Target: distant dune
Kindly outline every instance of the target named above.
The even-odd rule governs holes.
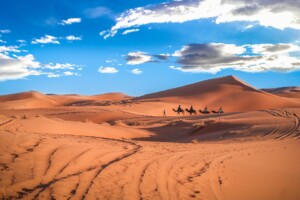
[[[292,98],[300,98],[300,87],[281,87],[279,88],[275,88],[265,89],[261,89],[264,91],[280,96]]]
[[[57,94],[46,95],[39,92],[33,91],[26,92],[4,95],[0,96],[0,109],[22,109],[41,108],[45,108],[63,106],[71,106],[78,105],[76,106],[97,105],[102,105],[108,102],[115,101],[119,101],[127,99],[131,97],[122,93],[109,93],[91,96],[85,96],[73,94],[71,95],[55,95]]]

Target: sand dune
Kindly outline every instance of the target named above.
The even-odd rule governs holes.
[[[207,106],[212,110],[217,110],[222,106],[226,112],[231,112],[250,111],[262,109],[282,108],[295,107],[300,107],[300,102],[295,99],[283,97],[259,90],[252,87],[235,77],[231,76],[223,77],[204,81],[181,87],[155,93],[145,95],[140,97],[134,98],[121,93],[111,93],[91,96],[71,95],[46,95],[36,92],[29,92],[0,96],[0,109],[18,109],[45,108],[63,106],[100,106],[121,105],[117,109],[137,114],[156,115],[161,115],[164,109],[168,111],[169,115],[177,115],[171,110],[180,104],[187,108],[192,105],[198,110]],[[131,108],[125,108],[124,105],[136,105]]]
[[[7,95],[4,95],[0,96],[0,109],[23,109],[30,108],[28,109],[35,108],[39,108],[52,107],[56,105],[56,103],[54,100],[43,94],[35,91],[31,91],[29,92],[25,92]]]
[[[300,87],[282,87],[278,88],[264,89],[262,89],[262,90],[276,95],[285,97],[294,98],[300,98]]]
[[[92,96],[70,95],[45,95],[34,91],[0,96],[0,199],[92,199],[111,199],[180,200],[185,199],[220,200],[263,200],[267,199],[278,200],[293,200],[300,199],[300,171],[298,170],[300,162],[300,107],[296,98],[283,97],[253,88],[234,77],[229,76],[201,82],[182,87],[134,98],[120,93],[112,93]],[[204,114],[178,116],[171,110],[179,105],[187,109],[192,103],[195,108],[202,108],[207,105],[211,109],[217,109],[221,104],[226,112],[222,114]],[[164,108],[167,112],[167,116],[161,116]],[[290,89],[283,92],[291,93]]]
[[[112,102],[114,102],[129,99],[130,97],[122,93],[109,93],[91,96],[73,95],[46,95],[35,91],[26,92],[6,95],[0,96],[0,109],[24,109],[41,108],[45,108],[63,106],[77,106],[108,105]]]
[[[285,199],[290,200],[297,199],[300,195],[297,187],[300,183],[299,163],[300,109],[279,109],[217,115],[182,117],[169,117],[139,116],[118,120],[113,125],[104,123],[96,124],[90,122],[68,121],[43,116],[15,117],[8,117],[22,111],[14,110],[6,111],[1,119],[0,128],[0,197],[10,199],[96,199],[212,199],[271,199],[278,200]],[[83,109],[77,107],[77,112],[88,112],[94,107],[87,107]],[[56,107],[55,112],[61,113]],[[66,108],[74,110],[71,106]]]
[[[164,91],[146,95],[138,98],[140,100],[158,99],[161,101],[171,102],[175,102],[187,105],[192,104],[198,108],[203,108],[207,106],[214,109],[218,109],[221,105],[226,111],[232,112],[241,111],[248,111],[262,109],[280,108],[289,107],[298,107],[300,106],[299,102],[289,99],[281,97],[256,89],[252,87],[235,77],[231,76],[223,77],[200,82],[185,86]]]

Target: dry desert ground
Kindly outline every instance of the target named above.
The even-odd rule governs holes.
[[[259,90],[254,88],[233,76],[228,76],[138,97],[132,97],[119,93],[114,93],[92,96],[43,94],[35,91],[0,96],[0,199],[123,199],[174,200],[178,199],[227,200],[284,200],[300,200],[300,194],[300,92],[299,88],[286,88]],[[206,106],[211,110],[218,110],[221,105],[225,113],[200,114],[198,110]],[[177,109],[179,103],[185,111],[185,115],[178,115],[171,109]],[[190,115],[186,110],[192,105],[196,110],[196,115]],[[165,109],[167,116],[162,116]]]

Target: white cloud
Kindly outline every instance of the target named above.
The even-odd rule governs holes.
[[[29,54],[25,56],[10,56],[0,53],[0,81],[9,80],[19,79],[22,78],[32,75],[40,75],[41,73],[38,69],[40,65],[40,63],[36,61],[33,55]]]
[[[39,38],[41,39],[36,39],[32,41],[32,44],[50,44],[48,43],[56,44],[60,44],[60,41],[59,43],[58,38],[50,35],[44,35],[46,36]]]
[[[45,75],[49,77],[58,77],[62,75],[72,75],[67,73],[65,74],[66,70],[73,73],[71,74],[77,76],[78,76],[77,70],[79,70],[79,66],[74,64],[66,63],[61,64],[60,62],[55,64],[51,63],[47,64],[43,64],[36,60],[32,54],[22,55],[15,55],[26,50],[20,50],[18,46],[0,46],[0,81],[20,79],[25,78],[29,76],[34,76]]]
[[[47,77],[50,78],[57,78],[61,76],[60,74],[50,73],[46,73]]]
[[[137,68],[130,71],[132,74],[138,75],[142,73],[143,72],[139,69]]]
[[[27,43],[27,41],[25,40],[16,40],[17,42],[22,43]]]
[[[18,53],[22,51],[18,49],[20,48],[17,46],[0,46],[0,53],[3,53],[8,54],[10,52]]]
[[[105,38],[112,37],[121,29],[133,27],[154,23],[182,23],[187,21],[211,18],[215,18],[215,23],[223,23],[237,21],[245,21],[256,22],[261,25],[267,27],[273,27],[279,29],[289,28],[300,29],[300,1],[290,0],[281,1],[277,0],[197,0],[191,0],[187,1],[174,1],[151,6],[141,7],[128,10],[120,15],[116,20],[116,24],[109,30],[103,31],[99,34]]]
[[[73,72],[67,71],[63,73],[67,76],[70,76],[74,74]]]
[[[126,56],[127,64],[132,65],[136,65],[141,64],[152,61],[152,60],[151,56],[144,52],[139,51],[137,52],[132,52],[128,53],[127,58]]]
[[[300,50],[300,47],[296,45],[292,44],[288,44],[280,43],[275,45],[273,44],[259,44],[249,45],[245,45],[247,48],[247,46],[251,48],[253,53],[256,54],[269,55],[282,54],[291,52],[298,51]]]
[[[130,30],[125,30],[122,34],[122,35],[126,35],[130,33],[137,32],[140,30],[138,29],[128,29]]]
[[[69,41],[73,41],[82,40],[82,38],[78,36],[70,35],[65,38]]]
[[[45,63],[44,68],[54,70],[59,69],[64,70],[68,69],[69,70],[73,70],[77,68],[78,66],[74,64],[66,63],[60,64],[62,63],[58,63],[52,64],[54,63],[48,63],[50,64],[46,64]]]
[[[91,8],[87,9],[84,11],[85,15],[89,18],[96,18],[104,16],[110,16],[111,14],[111,10],[105,7],[101,6],[99,7]]]
[[[6,43],[6,41],[0,39],[0,43]]]
[[[62,20],[60,24],[63,25],[70,25],[74,23],[80,23],[81,22],[81,18],[68,18],[70,19]]]
[[[255,25],[251,24],[246,26],[242,29],[243,32],[254,27],[254,26]]]
[[[101,66],[98,70],[98,72],[103,73],[111,73],[109,74],[113,73],[117,73],[118,71],[116,68],[112,67],[105,67]]]
[[[116,64],[120,65],[118,60],[116,59],[109,59],[104,62],[109,63],[112,65],[118,65]]]
[[[172,55],[178,57],[178,62],[181,66],[178,67],[170,66],[171,69],[175,69],[187,72],[197,72],[216,73],[224,69],[231,69],[248,72],[258,72],[271,71],[284,72],[300,70],[300,57],[291,55],[296,52],[300,53],[300,47],[293,44],[259,44],[238,46],[233,44],[215,43],[209,44],[192,44],[185,46],[180,50],[176,52]]]
[[[0,30],[0,33],[5,34],[6,33],[10,33],[12,31],[10,30],[6,29],[4,30]]]
[[[79,76],[79,74],[75,72],[67,71],[66,71],[62,73],[66,76]]]

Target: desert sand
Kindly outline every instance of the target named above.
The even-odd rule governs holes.
[[[232,75],[138,97],[133,97],[120,93],[112,93],[92,96],[43,94],[35,91],[0,96],[0,199],[156,199],[171,200],[175,199],[242,200],[263,200],[267,199],[278,200],[300,200],[300,169],[300,100],[296,88],[264,90],[255,89]],[[196,115],[178,115],[171,109],[177,109],[179,104],[186,110],[192,105],[197,111]],[[226,113],[200,114],[198,110],[206,107],[210,110],[218,110],[221,106]],[[167,116],[162,116],[165,109]]]

